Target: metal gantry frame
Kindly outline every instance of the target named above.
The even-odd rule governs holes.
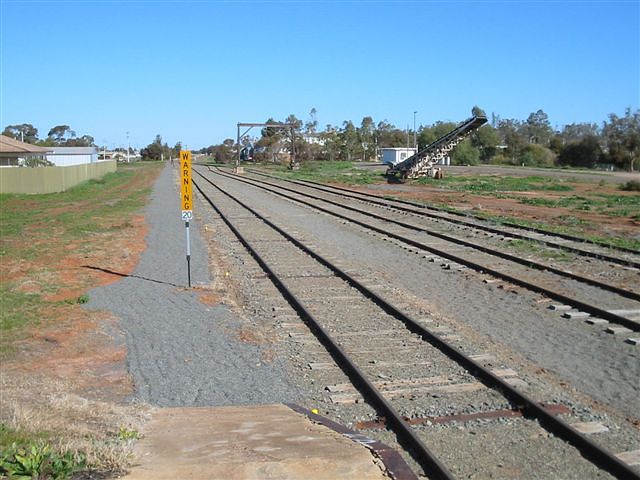
[[[284,130],[288,130],[291,138],[291,147],[289,169],[295,169],[298,165],[296,161],[295,148],[295,133],[296,125],[288,123],[245,123],[239,122],[237,125],[237,145],[238,151],[236,159],[236,169],[240,166],[241,145],[240,140],[246,136],[253,127],[260,127],[275,128]],[[240,132],[242,127],[249,127],[241,134]]]

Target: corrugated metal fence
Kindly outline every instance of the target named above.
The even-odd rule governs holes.
[[[118,163],[114,160],[60,167],[22,167],[0,168],[0,193],[39,194],[61,192],[90,179],[100,178],[108,173],[116,171]]]

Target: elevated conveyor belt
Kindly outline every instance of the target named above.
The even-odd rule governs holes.
[[[403,178],[416,178],[428,175],[435,165],[449,154],[450,151],[469,135],[487,122],[486,116],[474,116],[458,125],[455,129],[433,142],[417,153],[403,161],[391,166],[387,172],[388,175],[398,175]]]

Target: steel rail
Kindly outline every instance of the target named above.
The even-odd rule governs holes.
[[[246,169],[251,173],[320,190],[329,193],[338,194],[328,189],[332,189],[347,193],[342,195],[352,198],[362,200],[358,195],[370,198],[369,202],[382,206],[441,220],[478,229],[508,237],[541,243],[554,248],[560,249],[583,256],[609,261],[609,262],[640,269],[640,262],[625,259],[561,244],[550,240],[546,240],[506,231],[493,227],[448,217],[443,215],[421,211],[390,204],[384,201],[384,197],[370,193],[358,192],[342,187],[332,186],[308,180],[292,180],[268,174],[252,169]],[[520,225],[514,222],[500,221],[502,225],[564,239],[582,243],[587,243],[628,253],[639,255],[640,251],[614,245],[604,242],[577,237],[566,234],[557,233],[534,227]],[[442,208],[401,199],[395,199],[390,201],[413,206],[422,209],[427,209],[463,217],[470,216],[466,213],[447,210]],[[473,217],[481,221],[484,219],[474,215]]]
[[[324,208],[309,202],[295,198],[283,193],[276,194],[312,208],[392,238],[466,266],[482,273],[486,273],[527,289],[572,306],[581,310],[609,321],[626,327],[634,331],[640,331],[640,323],[634,321],[603,309],[554,291],[487,266],[479,264],[461,257],[411,239]],[[272,193],[276,193],[261,185],[255,185],[236,176],[215,172],[220,175],[240,182],[245,183]],[[390,220],[373,214],[366,214],[386,221]],[[335,204],[348,210],[355,210],[351,207]],[[486,247],[476,246],[471,247],[482,251]],[[441,238],[447,235],[427,233]],[[510,255],[498,251],[495,256]],[[585,283],[593,282],[600,283],[592,279],[586,279]],[[458,243],[462,244],[467,242],[457,239]],[[528,262],[520,258],[518,263]],[[623,290],[632,296],[637,294]],[[608,286],[612,290],[618,287]],[[567,272],[565,276],[574,275]],[[551,271],[551,266],[545,268]],[[401,224],[401,222],[391,221],[395,223]]]
[[[306,308],[293,292],[287,288],[285,284],[253,247],[222,212],[202,190],[196,181],[192,179],[194,185],[203,197],[211,206],[265,272],[286,300],[305,322],[318,339],[358,389],[377,409],[379,414],[387,419],[402,442],[404,447],[410,449],[412,454],[431,479],[454,480],[453,476],[448,470],[435,456],[422,441],[411,427],[383,396],[357,365],[352,362],[345,351],[338,344],[321,324]],[[308,254],[308,250],[302,244],[240,201],[223,190],[198,172],[196,172],[212,185],[286,238]]]
[[[371,290],[347,273],[327,260],[247,205],[215,184],[199,172],[195,172],[222,193],[233,200],[289,240],[295,245],[363,294],[386,312],[404,323],[412,332],[417,334],[479,379],[489,387],[499,391],[528,417],[537,419],[545,428],[578,449],[584,457],[600,468],[620,479],[631,480],[640,480],[640,476],[627,465],[608,451],[587,438],[564,421],[548,411],[543,405],[526,394],[517,390],[492,372],[468,356],[461,350],[450,344]],[[286,298],[295,302],[307,320],[312,321],[313,317],[295,296],[250,246],[194,181],[194,185],[212,207],[218,212],[225,222],[243,244],[256,258],[279,289],[288,292]],[[379,393],[358,368],[338,345],[333,344],[331,351],[335,351],[349,365],[353,367],[352,372],[362,376],[367,388]],[[330,335],[318,324],[321,337],[328,342],[333,342]],[[405,428],[407,423],[400,417],[392,421]],[[381,405],[389,404],[383,397]]]
[[[566,277],[619,295],[633,300],[640,301],[640,294],[632,291],[601,282],[597,280],[533,261],[534,260],[526,259],[491,248],[487,247],[422,227],[395,220],[330,200],[271,183],[252,179],[251,180],[237,179],[246,183],[255,182],[263,183],[279,189],[287,191],[310,198],[320,200],[329,204],[383,221],[393,223],[408,229],[426,233],[432,236],[495,256],[538,270],[551,272],[557,275]],[[225,173],[219,173],[222,175],[229,175]],[[234,176],[228,176],[231,178],[237,178]],[[282,194],[272,191],[272,193]]]

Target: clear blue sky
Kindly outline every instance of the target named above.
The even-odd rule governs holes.
[[[291,112],[304,121],[315,106],[320,127],[350,119],[357,124],[368,114],[377,122],[384,119],[402,128],[413,125],[413,112],[417,110],[417,124],[429,124],[439,120],[462,121],[476,104],[505,118],[525,119],[532,112],[543,108],[555,127],[574,122],[603,122],[609,113],[623,114],[626,107],[640,108],[640,1],[228,1],[0,0],[1,129],[8,124],[33,123],[43,138],[52,126],[68,123],[79,135],[92,134],[98,144],[124,145],[129,130],[133,145],[146,146],[158,132],[172,145],[179,140],[195,149],[235,137],[236,122],[260,122],[272,117],[282,120]]]

